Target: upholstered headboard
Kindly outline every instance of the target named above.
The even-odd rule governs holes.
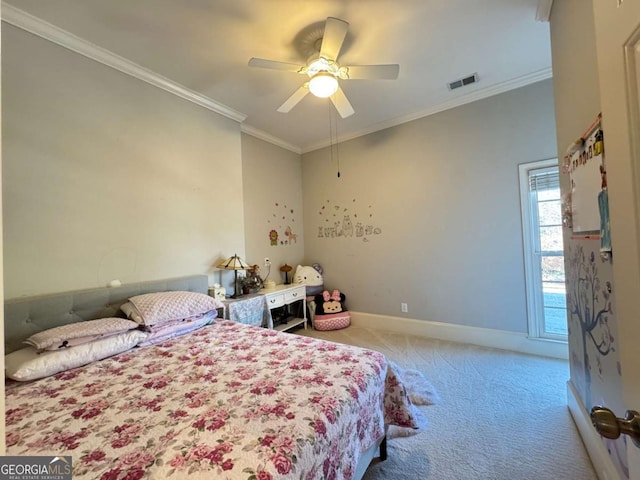
[[[130,297],[141,294],[165,291],[187,291],[208,293],[208,275],[195,275],[184,277],[130,284],[112,288],[107,287],[12,299],[5,302],[4,315],[5,343],[5,355],[24,347],[23,341],[35,333],[53,327],[75,322],[100,318],[125,316],[119,309]]]

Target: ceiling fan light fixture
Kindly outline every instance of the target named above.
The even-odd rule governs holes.
[[[325,98],[332,96],[338,89],[338,82],[335,76],[326,72],[319,72],[312,77],[309,82],[309,89],[316,97]]]
[[[311,92],[315,96],[322,98],[329,98],[342,118],[346,118],[356,113],[344,92],[340,87],[339,80],[368,79],[394,80],[398,78],[399,64],[373,65],[361,65],[341,66],[337,60],[348,32],[349,23],[338,18],[328,17],[322,32],[314,31],[307,44],[313,48],[313,53],[307,59],[306,65],[255,58],[249,60],[249,66],[292,72],[307,76],[310,79],[297,89],[276,111],[286,114]]]

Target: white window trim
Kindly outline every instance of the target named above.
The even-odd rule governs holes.
[[[544,320],[543,302],[534,299],[542,299],[542,280],[539,269],[534,265],[535,253],[536,249],[533,243],[535,228],[531,205],[529,183],[529,171],[549,167],[558,166],[558,158],[547,159],[519,165],[520,200],[522,218],[526,296],[527,310],[528,334],[531,339],[567,342],[566,336],[548,334],[544,332]]]

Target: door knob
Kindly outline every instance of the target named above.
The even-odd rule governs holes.
[[[615,414],[609,409],[601,406],[594,406],[591,410],[590,415],[593,425],[600,435],[610,439],[616,439],[622,434],[629,435],[636,446],[640,448],[640,415],[637,411],[627,410],[625,418],[617,418]]]

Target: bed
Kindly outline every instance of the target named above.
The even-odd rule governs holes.
[[[208,478],[260,480],[277,479],[359,479],[382,444],[384,448],[385,426],[392,425],[417,429],[416,412],[386,358],[377,352],[220,319],[194,331],[151,346],[137,347],[93,363],[30,382],[6,381],[6,438],[8,455],[72,455],[74,479]],[[22,341],[33,333],[57,325],[122,314],[120,307],[134,294],[177,290],[206,293],[207,279],[205,275],[9,301],[5,303],[6,353],[22,348]]]

